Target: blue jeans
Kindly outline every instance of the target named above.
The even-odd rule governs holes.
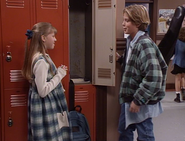
[[[143,122],[130,125],[125,129],[126,124],[125,121],[125,106],[124,102],[121,106],[121,111],[119,121],[118,130],[120,134],[119,141],[134,141],[134,135],[133,131],[135,131],[137,129],[138,136],[137,141],[155,141],[153,130],[153,127],[152,118],[149,118],[144,121]]]

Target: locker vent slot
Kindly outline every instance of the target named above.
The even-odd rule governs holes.
[[[41,8],[44,9],[57,9],[58,7],[58,0],[41,0]]]
[[[87,91],[75,91],[75,102],[88,102],[89,100],[89,92]]]
[[[98,8],[111,8],[111,0],[98,0]]]
[[[18,107],[23,106],[27,106],[27,101],[26,94],[20,94],[18,95],[11,95],[10,98],[11,107]]]
[[[10,0],[6,0],[6,7],[11,8],[24,8],[24,1],[22,0],[16,0],[12,1]]]
[[[111,78],[111,69],[105,68],[98,68],[98,78]]]
[[[124,38],[116,38],[116,49],[119,50],[124,50],[126,46],[126,39]]]
[[[25,81],[24,77],[22,75],[21,70],[10,70],[10,82],[21,82]]]

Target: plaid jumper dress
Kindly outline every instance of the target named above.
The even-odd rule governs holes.
[[[72,134],[71,127],[62,127],[60,130],[57,117],[57,113],[61,113],[64,111],[68,112],[67,113],[68,119],[69,121],[69,116],[68,111],[67,104],[64,92],[61,83],[58,84],[55,89],[52,90],[46,97],[42,98],[39,96],[36,85],[34,80],[34,76],[33,75],[33,80],[30,86],[29,92],[28,103],[28,141],[72,141]],[[55,75],[57,69],[56,68],[52,60],[51,60],[48,55],[49,60],[52,62],[52,69]],[[49,68],[48,72],[47,81],[51,81],[50,80],[53,76]],[[43,59],[46,61],[43,56],[40,56],[34,61],[33,66],[39,59]],[[69,123],[70,125],[70,120]]]

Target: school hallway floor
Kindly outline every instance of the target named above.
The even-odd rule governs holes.
[[[155,140],[158,141],[185,141],[185,101],[180,102],[182,103],[177,103],[173,101],[175,97],[175,92],[173,91],[167,91],[166,94],[165,98],[162,100],[162,104],[164,109],[164,111],[162,114],[155,118],[153,118],[154,128]],[[133,141],[136,141],[137,133],[135,133],[135,140]]]

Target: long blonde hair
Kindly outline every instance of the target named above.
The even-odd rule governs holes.
[[[26,39],[25,48],[25,55],[24,62],[22,70],[22,74],[28,81],[32,80],[32,61],[34,55],[39,52],[39,53],[43,54],[43,55],[46,60],[50,65],[50,69],[51,71],[51,66],[50,62],[47,58],[46,55],[46,51],[47,51],[44,45],[41,37],[42,35],[47,36],[49,34],[54,32],[56,35],[57,31],[56,28],[51,25],[50,23],[44,22],[40,22],[36,24],[35,24],[30,32],[31,32],[31,36],[28,36],[30,37]],[[30,41],[27,40],[31,39],[30,40]]]
[[[133,24],[134,23],[135,25],[139,25],[138,29],[142,31],[145,31],[147,27],[150,23],[150,20],[148,12],[145,6],[141,5],[140,5],[135,4],[131,5],[127,7],[123,10],[123,13],[126,13],[129,17]]]

